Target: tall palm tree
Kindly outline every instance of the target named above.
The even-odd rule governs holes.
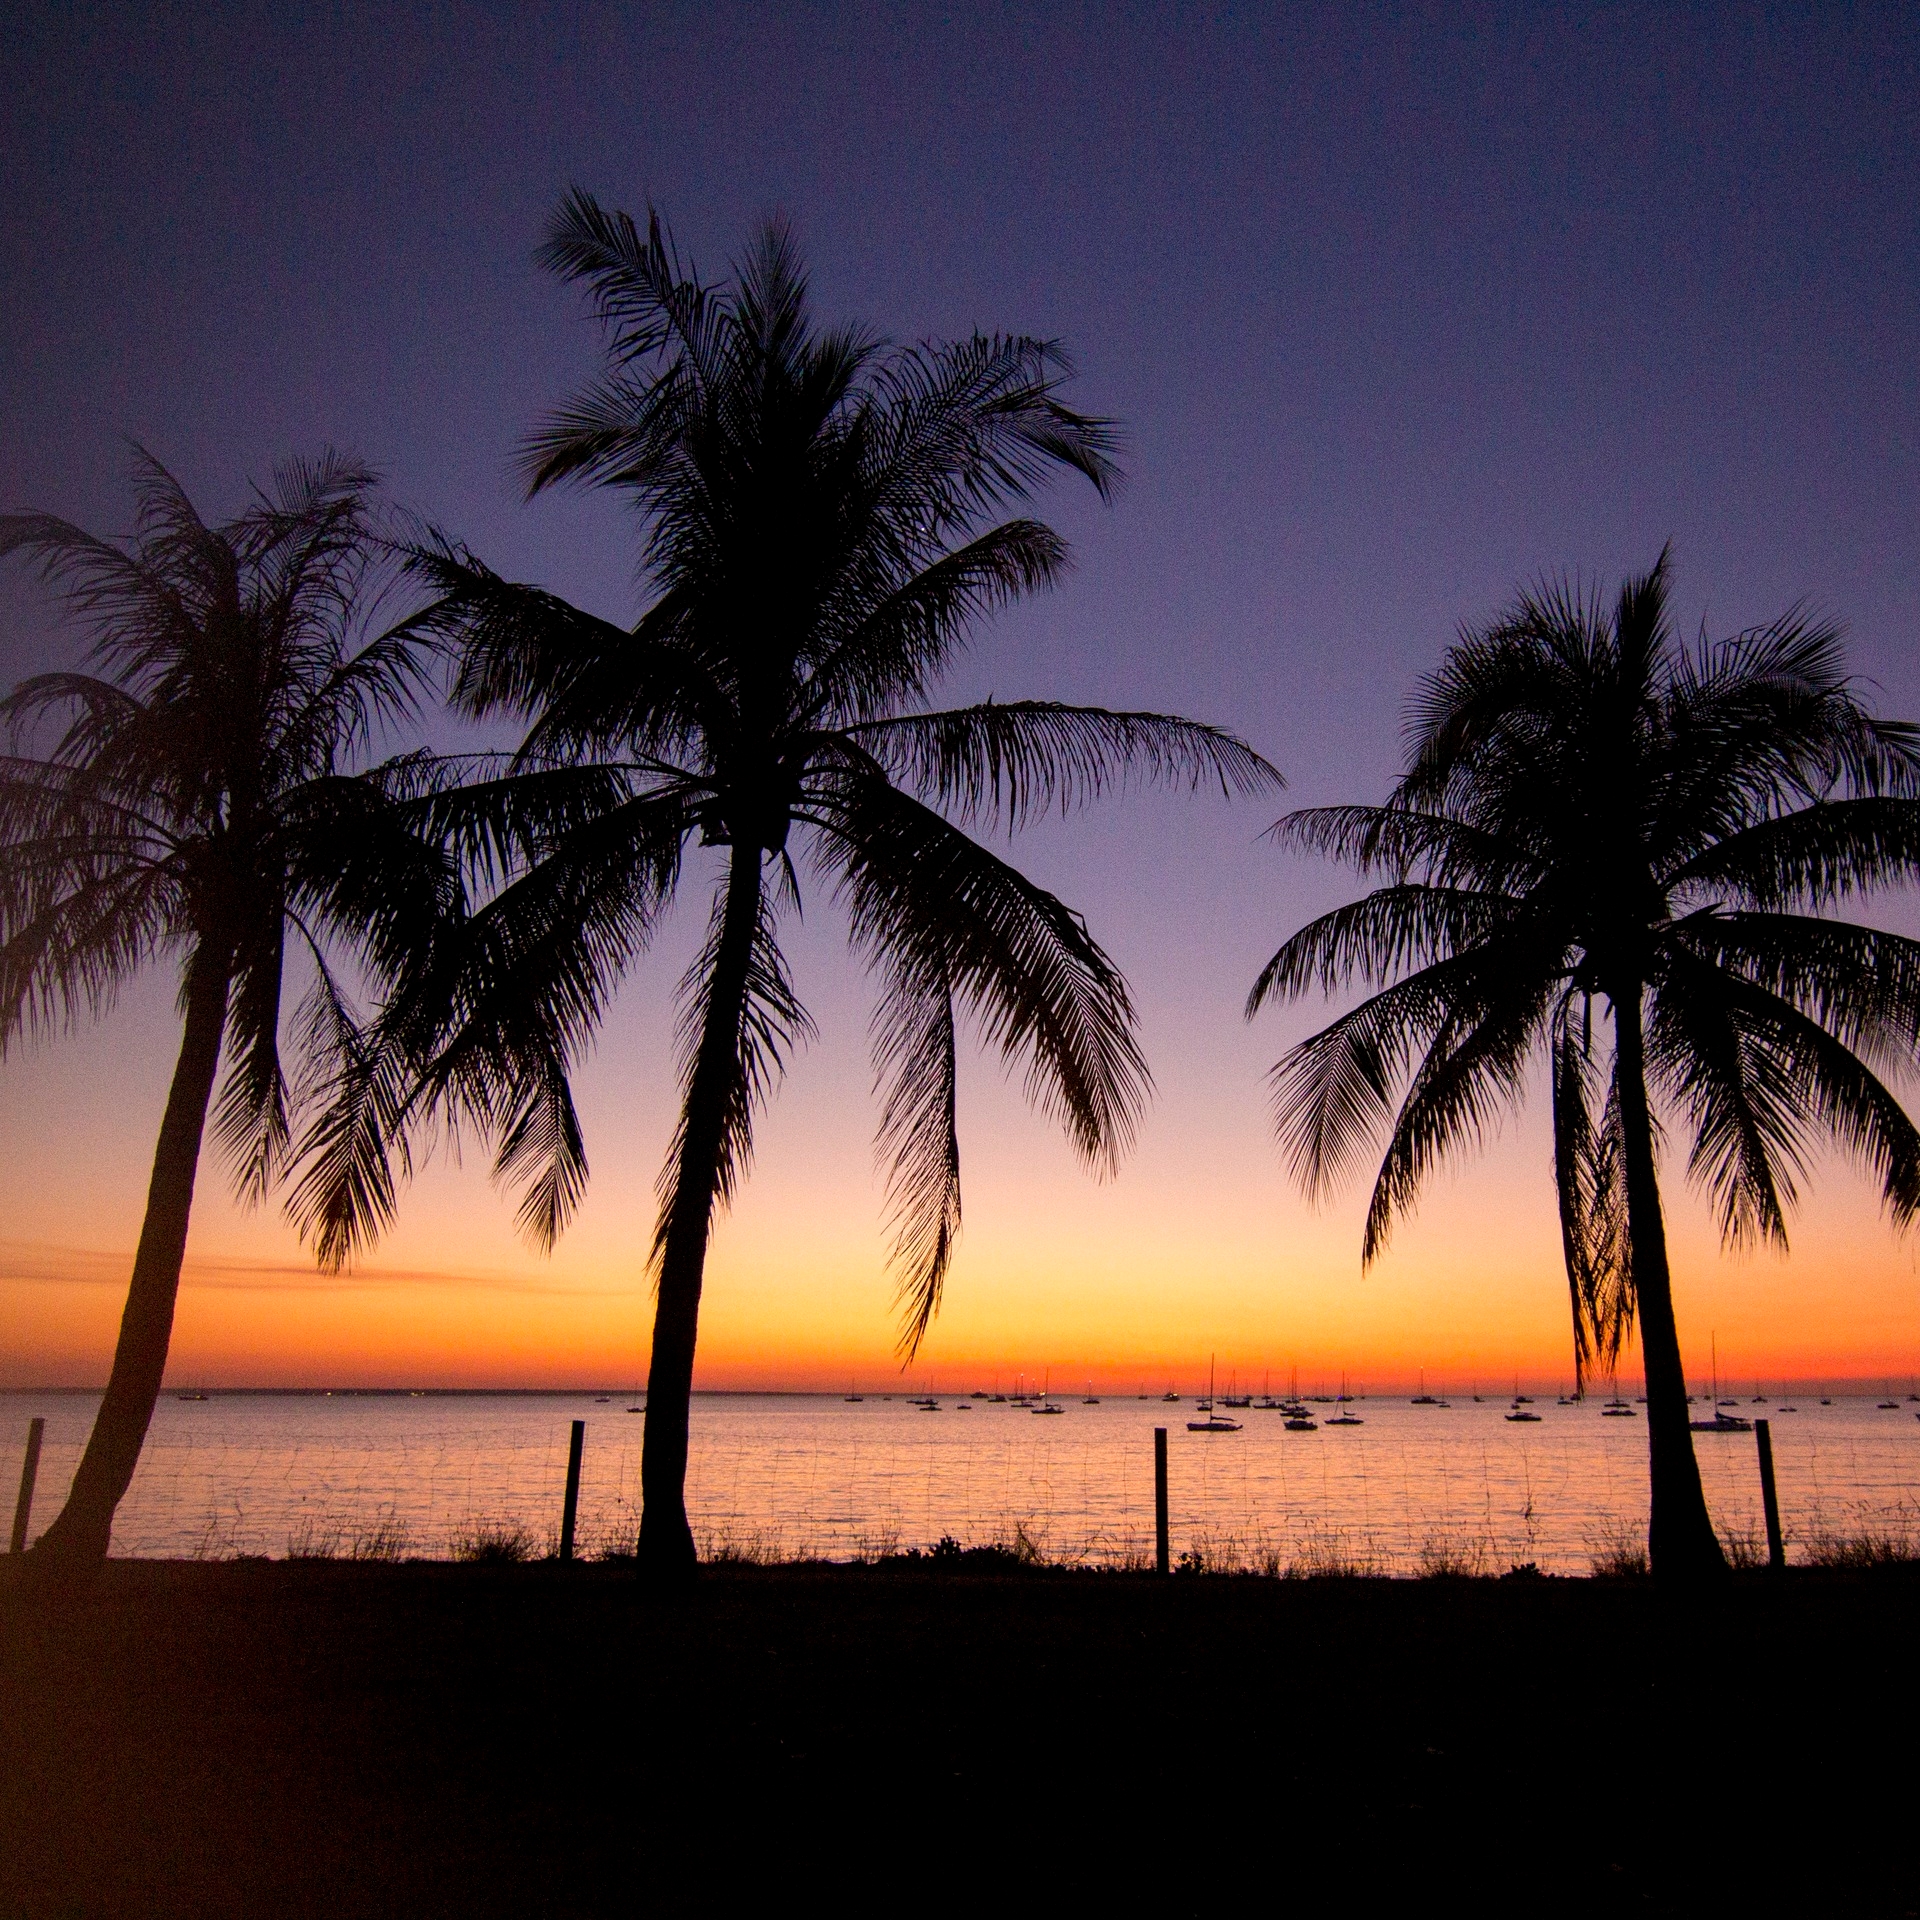
[[[1920,943],[1833,917],[1836,905],[1915,875],[1920,859],[1920,732],[1873,718],[1844,672],[1838,630],[1795,611],[1771,626],[1687,651],[1673,639],[1665,552],[1650,574],[1626,583],[1611,611],[1563,587],[1542,589],[1453,646],[1413,707],[1407,768],[1386,805],[1310,809],[1279,823],[1283,839],[1388,876],[1388,884],[1297,932],[1260,973],[1247,1007],[1359,979],[1376,992],[1287,1054],[1274,1071],[1280,1139],[1305,1187],[1322,1192],[1391,1120],[1363,1236],[1363,1262],[1374,1258],[1432,1166],[1521,1099],[1535,1057],[1550,1060],[1556,1177],[1579,1368],[1615,1357],[1637,1314],[1646,1376],[1651,1474],[1650,1551],[1657,1571],[1682,1574],[1723,1567],[1692,1447],[1656,1168],[1662,1110],[1691,1141],[1688,1172],[1710,1191],[1725,1242],[1787,1244],[1786,1217],[1815,1149],[1831,1141],[1865,1163],[1899,1225],[1920,1209],[1920,1138],[1889,1084],[1913,1066],[1920,1035]]]
[[[273,488],[228,525],[204,524],[172,475],[141,454],[136,532],[121,545],[44,514],[0,517],[0,553],[26,553],[93,635],[92,673],[54,672],[23,681],[0,706],[18,749],[55,726],[50,750],[0,759],[0,1047],[104,1011],[137,970],[163,957],[179,964],[184,1031],[158,1140],[144,1220],[108,1385],[64,1508],[34,1550],[45,1565],[99,1560],[144,1442],[164,1371],[207,1116],[245,1197],[264,1196],[285,1164],[303,1089],[282,1068],[280,1027],[288,947],[307,953],[316,980],[298,1027],[317,1060],[357,1030],[334,968],[341,958],[398,977],[458,900],[458,866],[415,833],[404,798],[347,769],[385,724],[410,717],[430,656],[413,635],[368,635],[388,552],[374,523],[372,474],[332,457],[282,469]],[[229,1064],[217,1107],[212,1102],[223,1049]]]
[[[496,1126],[501,1170],[526,1180],[525,1224],[549,1242],[578,1196],[587,1168],[564,1069],[681,886],[689,838],[716,851],[708,942],[685,977],[681,1119],[661,1181],[639,1553],[650,1570],[687,1570],[696,1555],[683,1501],[697,1320],[712,1219],[746,1169],[755,1114],[808,1025],[778,943],[780,915],[801,905],[803,868],[832,890],[881,989],[872,1037],[908,1354],[936,1314],[961,1220],[954,1050],[959,1011],[1026,1072],[1027,1088],[1097,1169],[1122,1153],[1148,1087],[1124,980],[1075,913],[971,838],[961,824],[1073,806],[1138,773],[1248,792],[1278,777],[1231,734],[1164,716],[1024,702],[927,711],[924,697],[979,615],[1059,577],[1066,547],[1046,525],[996,512],[1061,467],[1108,491],[1115,477],[1110,429],[1061,403],[1066,361],[1052,344],[1003,336],[907,348],[814,323],[795,250],[780,228],[766,229],[731,283],[703,284],[653,217],[647,230],[576,192],[557,214],[543,259],[589,289],[610,337],[607,374],[533,436],[526,459],[532,492],[572,479],[616,488],[639,510],[647,607],[630,631],[495,573],[444,544],[419,559],[441,596],[421,623],[458,650],[452,698],[466,714],[530,722],[518,754],[439,795],[442,823],[502,886],[475,915],[427,1029],[438,1043],[412,1111],[443,1100]],[[391,1206],[382,1139],[400,1111],[390,1064],[348,1086],[305,1188],[307,1218],[337,1257],[361,1244]],[[418,1029],[400,1050],[421,1070]],[[388,1039],[418,1011],[388,1017]]]

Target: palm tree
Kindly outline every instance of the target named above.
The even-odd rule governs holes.
[[[800,909],[803,869],[832,890],[881,989],[872,1038],[908,1355],[936,1313],[961,1221],[954,1051],[960,1011],[1026,1073],[1027,1089],[1095,1168],[1111,1167],[1129,1140],[1149,1084],[1123,979],[1077,915],[962,830],[1078,804],[1138,773],[1248,792],[1278,777],[1231,734],[1164,716],[1022,702],[928,711],[923,698],[978,616],[1060,576],[1066,547],[1044,524],[995,514],[1059,467],[1082,473],[1104,496],[1115,480],[1110,429],[1061,403],[1065,357],[1047,342],[999,337],[897,349],[852,328],[819,328],[790,239],[769,227],[730,284],[707,285],[682,263],[656,215],[646,231],[577,192],[558,212],[542,257],[561,276],[586,283],[610,335],[608,373],[532,437],[526,462],[532,492],[571,479],[619,489],[639,510],[648,605],[630,631],[495,573],[444,543],[419,555],[440,596],[421,623],[458,650],[452,699],[467,715],[529,722],[519,753],[440,794],[441,821],[503,885],[475,915],[428,1028],[440,1037],[411,1112],[446,1102],[496,1127],[501,1171],[526,1180],[525,1225],[549,1243],[579,1195],[587,1168],[564,1069],[680,888],[689,839],[718,851],[708,941],[684,980],[682,1113],[661,1183],[639,1555],[649,1570],[685,1571],[696,1555],[683,1501],[697,1320],[711,1223],[747,1167],[755,1112],[809,1026],[778,943],[780,915]],[[392,1202],[380,1183],[394,1082],[370,1071],[342,1093],[338,1122],[308,1177],[305,1215],[338,1258],[364,1243]],[[417,1029],[401,1050],[421,1070]]]
[[[1676,1575],[1723,1567],[1692,1449],[1656,1170],[1661,1111],[1691,1140],[1688,1172],[1710,1192],[1726,1244],[1786,1243],[1786,1216],[1817,1146],[1836,1142],[1870,1169],[1897,1224],[1920,1209],[1920,1138],[1887,1081],[1912,1065],[1920,1035],[1920,943],[1831,917],[1835,905],[1914,875],[1920,858],[1920,733],[1873,717],[1844,673],[1838,630],[1795,611],[1771,626],[1687,651],[1674,643],[1665,552],[1650,574],[1625,584],[1612,611],[1563,587],[1540,590],[1453,646],[1413,707],[1407,768],[1386,805],[1307,809],[1279,823],[1283,839],[1388,876],[1388,884],[1297,932],[1260,973],[1247,1008],[1358,978],[1375,992],[1285,1056],[1274,1072],[1280,1140],[1306,1189],[1322,1192],[1391,1118],[1366,1224],[1362,1261],[1372,1260],[1434,1164],[1520,1100],[1537,1054],[1550,1060],[1556,1177],[1579,1370],[1613,1360],[1637,1313],[1647,1381],[1653,1565]]]
[[[384,724],[410,716],[429,654],[405,633],[366,638],[386,559],[372,511],[373,475],[333,457],[291,466],[231,524],[205,525],[172,475],[140,455],[136,533],[120,545],[45,514],[0,517],[0,553],[26,553],[93,634],[92,673],[54,672],[23,681],[1,706],[17,748],[65,717],[49,752],[0,760],[0,1046],[104,1012],[136,971],[164,955],[179,965],[184,1034],[162,1121],[142,1229],[107,1389],[62,1513],[34,1548],[44,1565],[83,1565],[105,1556],[114,1514],[137,1464],[165,1367],[200,1152],[223,1049],[229,1064],[212,1123],[245,1198],[263,1197],[285,1164],[303,1087],[289,1087],[279,1048],[286,949],[306,950],[316,977],[298,1026],[316,1059],[353,1034],[353,1012],[333,969],[342,950],[363,967],[398,976],[457,902],[458,866],[415,833],[403,799],[344,769]]]

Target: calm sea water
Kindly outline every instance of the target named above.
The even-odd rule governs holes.
[[[1229,1564],[1311,1564],[1330,1555],[1408,1573],[1443,1551],[1496,1571],[1528,1560],[1550,1570],[1586,1571],[1595,1555],[1645,1528],[1645,1419],[1603,1419],[1599,1404],[1538,1404],[1539,1425],[1509,1424],[1504,1399],[1429,1408],[1373,1396],[1354,1403],[1365,1425],[1294,1435],[1275,1412],[1240,1410],[1240,1433],[1189,1435],[1193,1406],[1115,1397],[1041,1418],[1016,1405],[946,1400],[935,1414],[899,1397],[696,1395],[689,1505],[704,1550],[846,1558],[953,1537],[968,1545],[1025,1537],[1050,1558],[1113,1565],[1152,1551],[1152,1428],[1168,1426],[1173,1547]],[[294,1547],[448,1555],[478,1527],[522,1526],[540,1543],[557,1536],[570,1420],[587,1420],[579,1538],[589,1552],[633,1537],[643,1417],[589,1395],[220,1394],[190,1402],[167,1394],[115,1531],[116,1553],[149,1556],[284,1554]],[[1803,1398],[1787,1413],[1776,1402],[1738,1412],[1770,1415],[1790,1554],[1824,1531],[1915,1530],[1920,1520],[1920,1421],[1910,1400],[1883,1411],[1872,1397]],[[33,1533],[55,1515],[94,1414],[94,1396],[0,1393],[0,1481],[10,1493],[30,1415],[47,1418]],[[1763,1533],[1753,1435],[1696,1435],[1709,1501],[1723,1534],[1757,1541]]]

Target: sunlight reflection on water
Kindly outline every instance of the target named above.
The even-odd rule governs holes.
[[[1245,1409],[1239,1434],[1187,1434],[1192,1408],[1116,1397],[1045,1420],[1011,1404],[946,1402],[933,1414],[900,1397],[845,1404],[835,1395],[696,1395],[689,1507],[705,1551],[847,1558],[954,1537],[968,1545],[1025,1537],[1050,1559],[1116,1565],[1152,1552],[1152,1427],[1169,1427],[1173,1549],[1232,1566],[1356,1563],[1411,1573],[1441,1555],[1494,1573],[1527,1561],[1551,1571],[1586,1572],[1595,1555],[1645,1530],[1645,1421],[1602,1419],[1598,1399],[1571,1408],[1542,1403],[1540,1425],[1509,1425],[1502,1400],[1433,1409],[1375,1397],[1356,1403],[1365,1426],[1287,1434],[1277,1413]],[[115,1532],[116,1553],[148,1556],[285,1554],[291,1545],[443,1555],[477,1525],[522,1527],[541,1550],[556,1536],[571,1418],[588,1420],[579,1530],[584,1552],[630,1540],[636,1523],[642,1418],[589,1395],[223,1395],[190,1402],[165,1396]],[[1913,1527],[1920,1438],[1911,1403],[1882,1411],[1869,1396],[1772,1415],[1774,1445],[1790,1554],[1818,1533]],[[33,1413],[48,1421],[32,1532],[56,1514],[97,1403],[92,1395],[0,1394],[0,1459],[11,1459]],[[1723,1537],[1760,1541],[1760,1497],[1752,1435],[1695,1436],[1710,1504]]]

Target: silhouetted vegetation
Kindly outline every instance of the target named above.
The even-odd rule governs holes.
[[[1495,623],[1466,633],[1415,699],[1407,770],[1386,805],[1313,808],[1280,823],[1284,841],[1388,876],[1388,884],[1302,929],[1265,966],[1247,1007],[1359,980],[1375,992],[1288,1054],[1274,1071],[1279,1137],[1304,1188],[1324,1193],[1385,1126],[1390,1136],[1366,1220],[1362,1260],[1375,1259],[1430,1171],[1520,1099],[1533,1061],[1550,1062],[1556,1170],[1577,1369],[1611,1363],[1637,1317],[1645,1366],[1652,1489],[1649,1553],[1662,1573],[1724,1568],[1693,1457],[1656,1168],[1661,1112],[1692,1140],[1687,1171],[1710,1192],[1727,1243],[1787,1245],[1786,1217],[1817,1148],[1830,1142],[1866,1167],[1901,1227],[1920,1210],[1920,1137],[1886,1079],[1911,1071],[1920,1034],[1920,942],[1832,917],[1829,909],[1920,873],[1920,731],[1874,718],[1844,673],[1838,629],[1795,612],[1766,628],[1685,651],[1670,630],[1666,555],[1609,609],[1560,587],[1527,596]]]
[[[414,719],[425,681],[426,649],[406,632],[372,633],[387,556],[373,512],[373,475],[336,459],[287,467],[246,512],[224,526],[205,525],[170,473],[142,455],[135,536],[119,545],[45,514],[0,517],[0,553],[28,554],[92,636],[91,672],[46,673],[21,683],[0,707],[15,750],[0,762],[0,1047],[104,1013],[139,968],[164,960],[178,968],[185,1028],[156,1151],[144,1220],[107,1389],[62,1512],[32,1550],[41,1566],[97,1563],[140,1454],[165,1366],[207,1114],[244,1199],[259,1201],[287,1166],[300,1105],[340,1070],[355,1018],[335,971],[343,956],[381,981],[431,952],[440,916],[456,906],[454,869],[381,774],[352,771],[387,726]],[[290,1084],[282,1059],[282,998],[289,953],[313,983],[293,1023],[305,1067]]]
[[[533,435],[525,459],[532,491],[570,480],[616,489],[638,509],[648,604],[631,630],[594,617],[540,588],[508,582],[451,541],[421,547],[414,566],[438,596],[414,626],[451,650],[453,705],[476,720],[525,722],[524,743],[506,762],[442,768],[433,817],[498,887],[447,952],[429,993],[396,1004],[302,1194],[302,1217],[332,1259],[365,1242],[392,1209],[385,1162],[394,1131],[435,1110],[473,1114],[495,1133],[501,1175],[524,1185],[523,1225],[549,1245],[580,1197],[588,1166],[566,1076],[618,983],[685,886],[709,894],[710,937],[683,983],[683,1098],[653,1241],[657,1287],[643,1460],[642,1562],[686,1571],[696,1558],[684,1502],[688,1410],[708,1234],[751,1159],[754,1115],[811,1029],[778,940],[809,875],[837,899],[881,992],[873,1040],[907,1353],[936,1314],[961,1220],[954,1050],[962,1019],[1024,1071],[1027,1089],[1096,1171],[1116,1164],[1150,1087],[1124,979],[1076,914],[965,831],[1083,805],[1133,776],[1245,794],[1278,782],[1269,764],[1229,733],[1168,716],[1020,701],[934,711],[926,699],[979,617],[1059,578],[1065,543],[1033,518],[998,516],[1058,471],[1079,473],[1104,494],[1116,479],[1111,426],[1063,404],[1067,360],[1053,343],[1004,335],[908,349],[815,322],[792,241],[769,227],[728,284],[707,284],[682,262],[657,217],[646,230],[577,193],[557,216],[542,258],[590,292],[608,335],[607,373]],[[398,1060],[417,1091],[393,1103]]]
[[[1567,1914],[1767,1909],[1899,1915],[1920,1891],[1910,1832],[1914,1773],[1903,1712],[1916,1678],[1912,1570],[1735,1575],[1703,1603],[1643,1581],[1157,1578],[992,1569],[925,1556],[908,1566],[712,1568],[696,1605],[638,1588],[626,1567],[110,1564],[95,1590],[62,1609],[22,1607],[0,1559],[0,1910],[12,1914],[617,1914],[645,1899],[712,1906],[717,1884],[791,1899],[794,1887],[888,1884],[939,1907],[925,1824],[937,1803],[961,1898],[1070,1871],[1074,1896],[1180,1911],[1271,1895],[1280,1861],[1288,1900],[1354,1910],[1432,1902],[1443,1882],[1537,1885]],[[1569,1726],[1568,1674],[1601,1648],[1609,1665],[1605,1698]],[[1197,1835],[1264,1835],[1206,1866],[1210,1900],[1194,1896]],[[1635,1812],[1595,1823],[1632,1761]],[[1751,1736],[1765,1765],[1720,1761]]]

